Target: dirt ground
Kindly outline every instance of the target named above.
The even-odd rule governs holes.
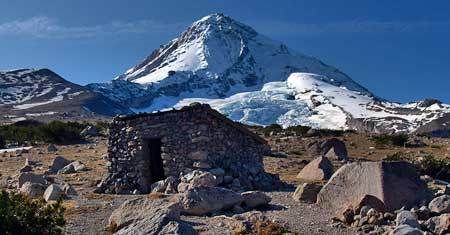
[[[62,180],[73,185],[80,195],[76,199],[65,201],[67,223],[65,227],[66,234],[107,234],[106,228],[108,224],[108,219],[113,210],[126,200],[141,196],[125,195],[105,195],[92,193],[93,191],[106,172],[106,162],[103,157],[106,153],[107,143],[106,138],[100,137],[83,144],[67,145],[57,145],[58,151],[54,153],[47,153],[47,145],[33,147],[29,152],[18,155],[14,153],[8,153],[0,154],[0,177],[3,181],[7,177],[16,177],[20,168],[24,165],[26,158],[38,162],[38,166],[33,170],[37,173],[42,173],[47,169],[54,157],[59,155],[71,160],[78,160],[85,164],[88,169],[79,173],[64,175],[56,175],[57,179]],[[312,160],[313,156],[308,155],[305,148],[306,143],[314,140],[314,138],[289,137],[281,136],[272,136],[267,139],[273,150],[285,153],[286,157],[268,157],[264,159],[265,167],[268,172],[279,174],[281,179],[292,186],[291,191],[279,192],[267,192],[273,198],[270,207],[262,211],[264,215],[276,221],[280,221],[286,224],[290,230],[299,234],[355,234],[354,230],[350,228],[338,228],[331,226],[331,216],[323,209],[311,204],[296,202],[291,197],[293,188],[300,183],[295,177],[308,161]],[[421,148],[384,147],[376,146],[369,136],[362,134],[349,133],[339,138],[346,142],[349,154],[351,160],[380,160],[393,153],[400,152],[415,156],[430,154],[439,158],[450,158],[450,139],[423,139],[428,146]],[[195,225],[196,229],[204,234],[225,234],[231,232],[225,229],[214,226],[214,221],[221,220],[220,217],[182,217],[188,222]],[[337,168],[340,164],[335,163]]]

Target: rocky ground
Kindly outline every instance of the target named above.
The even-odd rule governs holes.
[[[149,197],[148,195],[104,195],[92,193],[106,171],[106,163],[103,157],[106,153],[106,137],[96,137],[83,144],[67,145],[56,145],[57,152],[48,152],[48,145],[36,146],[26,152],[0,153],[0,168],[1,186],[5,187],[18,175],[19,171],[24,165],[26,159],[36,163],[32,170],[36,173],[44,173],[56,156],[63,156],[70,160],[79,161],[86,166],[85,170],[69,174],[55,174],[56,179],[70,184],[78,191],[78,196],[65,201],[67,223],[65,230],[67,234],[107,234],[108,218],[127,199]],[[292,187],[285,190],[266,193],[273,199],[268,207],[255,210],[251,213],[258,211],[264,216],[286,227],[290,231],[302,234],[354,234],[358,231],[350,226],[340,226],[332,225],[330,212],[314,204],[299,202],[292,199],[294,188],[301,182],[295,177],[305,165],[315,157],[309,155],[305,146],[319,137],[313,137],[305,138],[289,136],[273,136],[267,138],[273,150],[281,154],[265,157],[265,167],[268,172],[279,174],[281,179]],[[450,141],[446,139],[423,139],[427,146],[418,148],[388,147],[377,146],[367,135],[361,134],[349,133],[337,138],[344,140],[347,144],[348,152],[351,160],[380,160],[396,152],[401,152],[418,157],[429,154],[442,158],[448,158],[450,151]],[[227,221],[236,217],[236,213],[226,213],[209,216],[181,216],[182,220],[194,226],[195,230],[204,234],[227,234],[235,232],[227,226]],[[342,164],[338,162],[332,163],[337,167]]]

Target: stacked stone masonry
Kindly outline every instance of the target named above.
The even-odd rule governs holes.
[[[258,189],[263,190],[270,190],[275,184],[274,176],[265,172],[263,166],[263,156],[271,151],[266,141],[240,124],[228,119],[207,105],[195,103],[178,110],[146,114],[141,114],[129,116],[121,116],[114,118],[110,130],[108,153],[108,174],[99,187],[100,191],[106,193],[126,194],[136,192],[147,193],[151,190],[150,185],[156,181],[150,164],[154,164],[147,155],[146,149],[147,139],[159,139],[161,143],[160,153],[165,177],[171,176],[178,177],[195,169],[208,170],[219,168],[225,169],[225,176],[230,180],[232,176],[234,180],[224,187],[236,187],[246,190]]]

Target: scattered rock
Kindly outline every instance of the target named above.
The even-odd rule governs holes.
[[[56,173],[60,174],[71,174],[76,173],[76,171],[73,165],[71,164],[70,164],[66,166],[61,169]]]
[[[64,192],[59,186],[55,184],[50,184],[52,185],[48,186],[44,193],[44,199],[47,201],[54,201],[59,199],[63,197],[64,196]]]
[[[304,181],[313,182],[327,180],[332,176],[333,172],[333,166],[331,162],[329,161],[327,157],[320,157],[315,159],[305,166],[300,172],[297,176],[297,178]]]
[[[218,211],[230,208],[243,202],[243,197],[239,194],[230,190],[224,188],[212,187],[205,187],[201,186],[201,187],[192,188],[186,191],[181,200],[182,210],[186,214],[199,216]]]
[[[345,143],[342,141],[336,138],[332,138],[323,142],[320,147],[321,151],[321,156],[327,156],[329,159],[342,161],[343,160],[347,161],[348,159],[348,154]]]
[[[28,165],[26,165],[19,170],[20,173],[29,172],[33,171],[33,170],[32,166]]]
[[[46,181],[42,175],[38,175],[31,172],[24,172],[26,173],[21,173],[18,178],[18,188],[21,188],[24,183],[27,182],[35,183],[39,184],[46,185],[47,182]]]
[[[424,226],[430,231],[436,234],[448,234],[450,231],[450,214],[446,213],[439,216],[433,217],[428,220],[424,223]]]
[[[29,182],[25,182],[20,189],[20,193],[26,195],[31,198],[35,198],[34,199],[42,197],[46,188],[43,184]]]
[[[91,136],[91,137],[99,135],[98,134],[98,129],[93,126],[88,126],[80,132],[80,135],[83,137],[87,137]]]
[[[72,162],[68,160],[61,156],[56,156],[53,160],[51,165],[49,169],[49,172],[52,173],[56,173],[63,168],[71,163]]]
[[[269,204],[271,200],[271,198],[264,193],[259,191],[248,191],[250,192],[245,192],[241,193],[241,195],[243,199],[243,205],[247,207],[248,208],[255,208],[265,206]]]
[[[419,229],[411,227],[412,226],[406,225],[401,225],[397,227],[396,228],[388,234],[393,235],[424,235],[424,232]]]
[[[443,213],[450,213],[450,196],[446,195],[443,195],[433,199],[429,204],[428,207],[432,213],[442,214]]]
[[[51,144],[47,147],[47,152],[52,153],[58,151],[58,150],[55,145]]]
[[[65,185],[64,183],[63,190],[66,196],[70,197],[74,196],[78,196],[78,193],[77,192],[70,184],[66,183]]]
[[[197,233],[193,228],[192,226],[186,223],[179,221],[171,221],[166,225],[164,226],[162,230],[157,234],[162,235],[172,235],[176,234],[185,235],[196,235]]]
[[[312,203],[316,203],[317,199],[317,195],[323,186],[321,185],[310,183],[303,183],[298,186],[293,195],[294,200],[307,202]]]
[[[398,213],[396,219],[396,225],[398,226],[403,225],[407,225],[414,228],[420,228],[420,225],[416,217],[412,212],[404,210]]]

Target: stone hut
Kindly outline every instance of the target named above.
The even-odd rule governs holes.
[[[205,104],[194,103],[181,109],[162,112],[115,117],[110,128],[108,155],[108,175],[99,186],[99,192],[124,194],[136,192],[147,193],[151,190],[151,184],[169,176],[177,177],[196,169],[207,171],[219,168],[223,169],[229,185],[238,184],[243,190],[260,189],[270,190],[275,182],[274,177],[264,171],[262,157],[271,151],[265,140],[242,125],[230,120]]]

